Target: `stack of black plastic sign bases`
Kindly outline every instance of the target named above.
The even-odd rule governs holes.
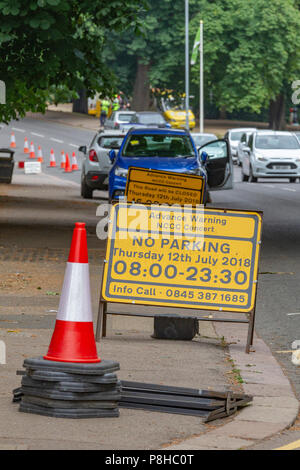
[[[121,387],[115,371],[119,370],[119,362],[104,360],[99,363],[73,363],[49,361],[39,357],[25,360],[23,365],[25,369],[20,388],[14,390],[14,401],[20,401],[19,411],[39,414],[52,417],[73,418],[119,417],[119,402],[121,398]]]
[[[223,392],[210,390],[194,389],[156,384],[143,383],[126,381],[121,381],[122,393],[122,397],[119,406],[123,408],[136,409],[176,414],[180,414],[201,417],[207,422],[232,415],[240,408],[247,405],[252,401],[253,397],[248,395],[227,391]]]

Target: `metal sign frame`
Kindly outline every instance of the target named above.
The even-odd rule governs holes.
[[[219,318],[211,315],[192,316],[199,321],[207,321],[229,323],[235,323],[248,324],[248,332],[245,352],[249,354],[253,343],[256,306],[258,280],[257,278],[252,295],[254,298],[254,303],[253,307],[250,311],[246,312],[221,309],[222,312],[231,313],[244,313],[249,319],[225,318]],[[170,317],[170,314],[134,313],[111,311],[108,312],[107,306],[109,302],[102,296],[104,281],[104,270],[103,268],[101,287],[97,320],[96,333],[95,337],[97,342],[99,341],[101,336],[106,338],[107,324],[107,315],[114,315],[144,317]],[[225,214],[228,212],[239,212],[255,214],[259,215],[261,219],[261,225],[263,218],[263,211],[257,211],[217,208],[209,208],[208,211],[221,211]],[[178,308],[190,311],[195,308],[184,306],[172,306],[172,308]],[[154,304],[138,302],[137,305],[144,306],[158,306],[154,302]],[[257,276],[258,278],[259,264],[259,250],[258,248],[257,269]],[[130,304],[127,302],[117,301],[111,303],[124,304]],[[107,238],[105,254],[107,254],[107,250],[109,241]],[[205,312],[201,307],[197,307],[197,310]],[[209,311],[219,311],[211,307]],[[262,244],[260,239],[257,241],[258,245]],[[176,314],[173,315],[176,319]],[[106,263],[107,259],[103,262]]]
[[[174,172],[157,170],[150,170],[146,168],[134,167],[129,167],[126,186],[125,193],[128,203],[136,202],[128,198],[128,194],[130,190],[130,185],[133,183],[146,184],[152,186],[171,188],[176,189],[177,192],[181,190],[184,191],[191,191],[195,193],[198,193],[199,199],[195,204],[203,204],[205,188],[205,180],[202,176],[198,175],[183,174]],[[155,175],[159,176],[159,175],[167,177],[176,178],[183,180],[187,179],[191,181],[195,181],[201,183],[201,187],[198,189],[187,187],[180,187],[165,183],[165,182],[157,182],[139,181],[131,178],[134,172],[140,172],[145,174],[152,174],[155,178]],[[157,201],[157,204],[191,204],[187,201],[174,202],[162,201],[161,202]],[[137,203],[144,204],[150,204],[154,202],[146,201],[137,201]]]

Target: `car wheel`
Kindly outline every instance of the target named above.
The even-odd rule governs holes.
[[[244,182],[248,182],[249,178],[250,177],[242,172],[242,181]]]
[[[289,178],[290,183],[296,183],[297,178],[293,177],[294,178]]]
[[[257,181],[257,177],[254,177],[253,174],[252,166],[250,166],[249,175],[249,179],[247,180],[251,183],[256,183]]]
[[[85,178],[83,178],[81,182],[81,196],[86,199],[92,199],[93,197],[93,189],[90,188],[86,183]]]

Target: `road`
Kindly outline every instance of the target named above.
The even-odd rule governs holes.
[[[256,331],[270,347],[274,355],[293,384],[298,399],[300,399],[300,369],[291,363],[291,353],[284,353],[291,349],[292,342],[300,339],[300,187],[299,183],[292,184],[285,180],[261,180],[257,183],[242,183],[240,169],[235,166],[235,188],[231,191],[212,192],[213,206],[218,207],[254,210],[262,210],[264,214],[263,219],[263,234],[256,316]],[[285,433],[280,437],[265,443],[256,448],[274,449],[300,439],[300,431],[296,429]],[[255,355],[253,354],[251,361],[255,361]],[[300,448],[300,441],[295,445]]]
[[[24,147],[24,139],[27,137],[29,145],[32,140],[34,144],[37,157],[38,146],[41,145],[44,162],[42,166],[42,171],[57,178],[61,178],[65,180],[80,184],[80,171],[70,173],[65,173],[60,167],[61,151],[63,150],[71,158],[74,151],[76,155],[79,169],[80,170],[83,154],[77,151],[80,145],[88,145],[95,134],[95,131],[84,129],[80,129],[42,120],[27,117],[19,121],[13,121],[8,125],[2,124],[0,134],[0,147],[9,147],[11,132],[14,132],[17,146],[15,156],[15,162],[24,160],[26,156],[23,151]],[[49,168],[50,156],[50,152],[53,147],[57,168]]]

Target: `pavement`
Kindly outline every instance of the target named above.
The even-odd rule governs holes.
[[[79,184],[75,181],[62,182],[62,177],[48,174],[26,176],[16,171],[12,185],[0,185],[0,261],[1,304],[0,309],[0,339],[5,341],[7,348],[7,365],[0,365],[0,449],[107,449],[228,450],[254,448],[293,425],[298,415],[299,403],[290,381],[262,338],[254,335],[254,351],[248,355],[244,353],[247,330],[247,325],[200,322],[200,335],[190,342],[173,342],[152,339],[153,320],[130,317],[108,317],[108,336],[98,345],[100,357],[120,361],[119,378],[200,388],[243,390],[254,397],[253,403],[232,417],[204,425],[200,418],[121,409],[120,419],[72,421],[72,431],[69,421],[19,413],[16,405],[11,405],[11,390],[20,385],[20,378],[14,374],[21,368],[24,357],[37,357],[47,350],[53,328],[71,235],[71,227],[76,219],[87,223],[92,291],[93,310],[96,315],[105,245],[95,237],[95,226],[99,220],[95,210],[105,196],[100,194],[96,200],[84,201],[79,197]],[[69,125],[68,119],[64,120],[64,125]],[[258,311],[261,303],[258,297]],[[80,116],[81,123],[86,118]],[[218,206],[218,196],[214,200]]]

